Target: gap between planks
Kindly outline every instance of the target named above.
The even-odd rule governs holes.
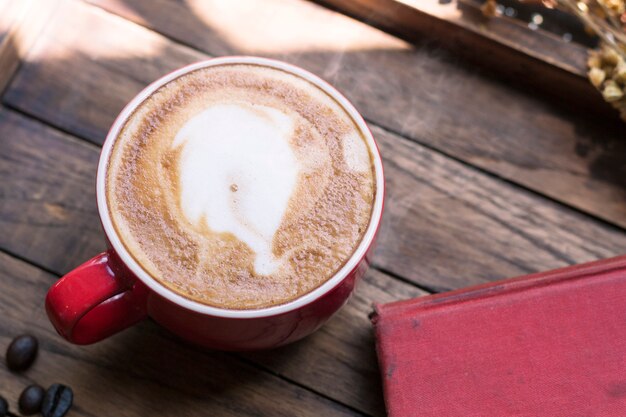
[[[517,189],[539,197],[584,216],[615,231],[626,232],[626,225],[622,226],[617,222],[604,218],[592,212],[563,201],[524,184],[508,178],[495,171],[470,162],[440,148],[435,147],[422,138],[416,136],[409,138],[392,127],[364,117],[368,124],[378,128],[410,142],[415,143],[428,150],[452,160],[475,171],[505,183]],[[100,5],[83,0],[65,0],[83,5],[89,8],[96,9],[111,17],[159,35],[176,45],[210,58],[212,55],[177,37],[173,37],[153,27],[130,20]],[[60,131],[95,145],[100,146],[86,138],[71,131],[55,126],[50,125],[46,120],[39,118],[16,107],[9,103],[3,102],[4,106],[54,128]],[[313,3],[339,13],[344,13],[327,3],[313,0]]]
[[[486,176],[500,181],[520,190],[522,190],[532,195],[537,196],[589,218],[615,231],[626,232],[626,226],[621,226],[620,224],[609,221],[590,212],[563,202],[555,198],[498,174],[497,172],[488,170],[480,166],[471,163],[433,146],[417,137],[410,139],[405,136],[393,128],[376,123],[368,119],[365,119],[367,123],[402,139],[416,144],[435,153],[445,157]]]
[[[412,139],[408,138],[393,128],[381,124],[364,117],[368,125],[375,127],[403,140],[422,147],[434,153],[454,161],[472,170],[504,183],[516,189],[521,190],[584,216],[615,231],[626,232],[626,228],[617,223],[610,221],[590,212],[569,204],[517,182],[500,175],[495,172],[469,162],[433,146],[417,137]],[[101,149],[101,145],[75,132],[50,123],[45,119],[2,100],[2,106],[29,119],[38,122],[84,143],[96,149]],[[373,266],[378,270],[417,287],[431,293],[445,291],[445,288],[433,288],[417,285],[396,274],[391,274],[386,270]],[[182,46],[189,46],[167,37],[171,41]],[[103,10],[107,13],[113,14],[97,6],[88,4],[89,6]],[[188,47],[196,52],[209,55],[200,50]],[[161,34],[149,28],[143,27],[148,30]],[[135,25],[139,24],[130,21],[126,21]],[[114,14],[118,18],[122,18]]]
[[[326,400],[337,404],[358,415],[372,417],[373,415],[364,412],[350,405],[329,396],[297,381],[245,357],[240,354],[233,352],[224,352],[224,353],[253,368],[273,376],[285,382],[298,387]],[[0,253],[38,269],[57,278],[62,277],[59,273],[15,253],[4,248],[0,248]],[[205,351],[201,347],[192,346],[191,348],[201,353]],[[403,281],[417,288],[420,287],[408,281]],[[394,276],[390,278],[396,279]]]
[[[3,104],[4,108],[16,113],[27,119],[41,124],[53,130],[61,133],[94,149],[100,150],[101,146],[85,138],[63,129],[57,127],[48,123],[40,118],[34,116],[10,105]],[[431,294],[445,290],[441,288],[434,288],[411,281],[403,276],[399,275],[373,263],[370,267],[391,277],[394,279],[412,286],[423,291]],[[0,247],[0,252],[6,253],[12,257],[20,260],[58,277],[62,276],[59,272],[48,268],[22,256]],[[413,141],[398,135],[404,140],[414,143]],[[374,126],[379,127],[377,124],[367,122]]]
[[[411,85],[422,90],[414,76],[404,74],[412,65],[421,66],[418,60],[399,55],[391,58],[390,65],[401,71],[399,83],[392,81],[386,94],[382,83],[374,82],[372,88],[377,97],[392,102],[389,108],[398,109],[415,104],[417,108],[399,120],[394,111],[379,109],[355,90],[355,81],[345,81],[354,76],[338,76],[339,87],[354,95],[353,99],[363,113],[385,125],[390,125],[412,139],[416,137],[461,158],[567,204],[626,227],[626,213],[622,195],[620,169],[614,165],[620,158],[611,157],[608,145],[620,150],[622,141],[614,141],[622,134],[623,126],[612,111],[612,121],[601,125],[589,117],[580,117],[582,109],[563,109],[562,100],[542,100],[516,83],[507,82],[480,71],[474,73],[461,58],[463,72],[452,62],[438,64],[439,58],[430,59],[429,46],[422,54],[419,45],[428,46],[432,42],[420,42],[412,57],[424,57],[426,64],[462,81],[478,75],[475,86],[484,88],[484,92],[471,100],[481,105],[467,112],[458,122],[446,112],[466,112],[456,102],[464,102],[464,91],[472,92],[471,87],[445,88],[435,93],[438,77],[427,76],[424,90],[430,98],[413,100],[403,86]],[[120,0],[84,0],[102,11],[101,15],[126,23],[131,22],[149,32],[162,34],[161,39],[175,39],[187,48],[175,48],[181,52],[190,48],[220,54],[247,51],[266,53],[254,40],[258,38],[271,42],[272,37],[244,37],[238,42],[228,42],[229,36],[215,36],[222,32],[220,21],[209,9],[194,11],[194,7],[172,6],[171,10],[191,19],[197,16],[205,20],[182,32],[162,18],[162,14],[149,12],[142,7],[149,3],[144,0],[124,0],[129,8],[120,8]],[[275,8],[283,4],[291,10],[298,7],[316,13],[310,17],[322,28],[325,18],[339,18],[338,28],[352,28],[379,33],[372,39],[378,39],[383,33],[355,20],[303,0],[284,2],[273,0]],[[488,114],[498,114],[499,107],[493,108],[490,103],[509,94],[520,102],[512,107],[511,114],[523,118],[499,117]],[[324,70],[323,61],[300,58],[299,53],[290,55],[309,69],[309,63],[317,74]],[[353,66],[366,56],[358,52],[354,61],[346,60],[348,69],[367,77],[368,72]],[[533,157],[524,146],[524,133],[507,134],[508,131],[524,132],[535,138],[527,144],[538,151]],[[420,109],[425,115],[424,122],[413,125],[402,122],[403,118],[410,121]],[[324,53],[332,55],[326,67],[334,67],[332,51],[337,49],[324,42]],[[382,43],[394,49],[399,39],[384,34],[386,41]],[[238,16],[245,20],[247,15],[240,11],[230,15],[226,12],[225,21],[230,22]],[[382,65],[374,66],[372,71],[380,76],[386,73]],[[299,33],[307,43],[315,36]],[[286,53],[267,53],[270,56],[282,58]],[[257,33],[264,25],[255,25],[250,30]],[[454,53],[444,54],[444,60],[458,56]],[[524,127],[523,122],[527,117],[533,127]],[[426,68],[416,72],[422,75],[429,74]],[[260,6],[257,12],[267,17],[263,10]],[[375,2],[392,2],[396,0],[377,0]],[[435,125],[444,122],[441,130]],[[392,103],[397,94],[398,101]]]

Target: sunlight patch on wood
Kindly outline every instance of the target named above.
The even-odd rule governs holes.
[[[428,1],[420,0],[396,0],[398,2],[437,16],[442,19],[448,20],[461,19],[461,14],[456,1],[445,2],[429,0]]]
[[[326,51],[350,51],[370,49],[405,49],[409,47],[406,43],[366,25],[308,2],[300,1],[267,1],[243,0],[235,2],[222,1],[190,0],[186,3],[193,11],[195,15],[209,27],[217,32],[235,48],[249,54],[284,53]]]

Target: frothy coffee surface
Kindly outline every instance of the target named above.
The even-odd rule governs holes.
[[[180,295],[205,304],[230,309],[246,309],[268,307],[288,302],[311,291],[329,279],[350,257],[360,242],[368,225],[376,191],[374,168],[369,148],[353,120],[330,96],[308,81],[279,69],[247,64],[232,64],[204,68],[186,74],[161,87],[137,108],[126,123],[113,146],[107,173],[106,196],[113,224],[127,250],[151,276]]]

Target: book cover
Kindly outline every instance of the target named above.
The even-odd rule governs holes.
[[[531,416],[561,417],[626,416],[626,256],[516,278],[441,294],[376,306],[372,319],[374,326],[387,410],[390,417],[416,416],[457,417]]]

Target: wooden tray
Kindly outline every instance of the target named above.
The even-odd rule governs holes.
[[[504,16],[490,19],[482,14],[479,0],[322,0],[320,3],[385,30],[413,43],[420,43],[427,39],[431,39],[469,60],[493,71],[510,82],[530,86],[561,100],[567,106],[571,105],[589,111],[617,115],[588,81],[586,75],[586,63],[588,47],[579,43],[566,41],[562,37],[541,29],[533,30],[525,22]]]

